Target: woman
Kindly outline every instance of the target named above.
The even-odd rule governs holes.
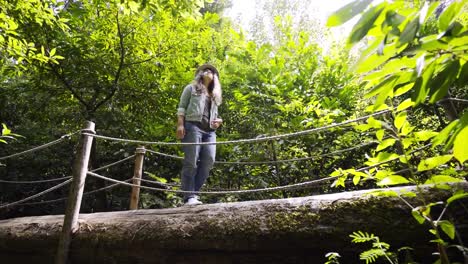
[[[197,69],[193,82],[185,87],[181,96],[177,111],[178,121],[176,135],[182,142],[187,143],[216,142],[216,129],[221,126],[223,120],[218,117],[218,107],[222,101],[222,94],[218,70],[213,66],[209,64],[204,64]],[[184,157],[181,180],[182,182],[182,190],[197,192],[201,189],[213,166],[215,159],[216,149],[216,145],[187,145],[183,147]],[[187,205],[197,205],[202,204],[198,196],[194,193],[184,193],[184,203]]]

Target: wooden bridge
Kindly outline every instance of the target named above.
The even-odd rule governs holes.
[[[368,195],[375,190],[368,190],[297,198],[231,203],[224,203],[166,209],[140,210],[79,215],[77,231],[73,234],[68,259],[69,263],[142,263],[208,263],[324,263],[327,252],[338,252],[346,263],[357,263],[360,252],[371,247],[352,244],[349,235],[356,230],[373,233],[392,246],[393,252],[403,246],[409,246],[420,252],[427,252],[426,256],[415,256],[424,263],[432,263],[431,252],[436,252],[436,244],[428,242],[434,237],[428,232],[428,225],[418,223],[411,215],[411,208],[399,198]],[[23,263],[48,264],[53,263],[64,219],[63,215],[9,219],[0,221],[0,258],[3,263]],[[418,196],[433,201],[446,200],[450,193],[426,186],[418,191],[415,187],[406,187],[389,189],[403,194],[409,191],[419,192]],[[463,210],[451,210],[453,217],[460,220],[457,231],[461,237],[468,237],[468,218]],[[404,198],[414,206],[422,205],[420,199]],[[460,183],[453,187],[468,190],[468,183]]]

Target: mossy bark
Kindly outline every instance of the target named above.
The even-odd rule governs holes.
[[[369,191],[357,191],[344,193],[285,199],[232,203],[209,204],[193,207],[86,214],[80,215],[79,221],[80,229],[73,237],[69,263],[324,263],[326,252],[339,252],[343,257],[345,263],[356,263],[360,252],[366,247],[352,244],[348,234],[359,230],[375,234],[391,245],[394,251],[403,245],[412,247],[422,262],[431,261],[431,252],[435,251],[434,244],[428,242],[433,238],[429,232],[429,226],[418,224],[411,214],[410,208],[398,198],[366,196]],[[63,215],[9,219],[0,221],[0,259],[6,263],[53,263],[58,238],[63,220]],[[417,198],[407,199],[413,205],[422,205],[422,200],[431,201],[444,201],[450,196],[449,192],[427,187],[420,190]],[[454,208],[450,212],[457,225],[457,231],[461,237],[468,237],[468,216],[466,210]],[[455,187],[468,190],[468,184],[462,183]]]

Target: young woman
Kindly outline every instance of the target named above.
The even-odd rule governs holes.
[[[218,70],[212,65],[208,64],[204,64],[197,69],[193,82],[185,87],[183,91],[179,103],[177,113],[178,117],[176,137],[186,143],[216,142],[216,129],[221,126],[223,120],[218,117],[218,107],[222,101],[222,92],[220,83]],[[183,166],[181,174],[182,190],[197,192],[201,189],[213,166],[215,159],[216,149],[216,145],[191,145],[183,146],[184,156]],[[184,201],[186,205],[195,205],[202,204],[198,196],[194,193],[184,193]]]

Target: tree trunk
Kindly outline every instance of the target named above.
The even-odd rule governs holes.
[[[436,244],[428,242],[433,238],[426,223],[421,225],[411,216],[411,209],[399,199],[394,197],[376,197],[364,194],[370,191],[357,191],[297,198],[188,206],[178,208],[83,214],[79,216],[79,231],[74,235],[70,252],[70,263],[256,263],[324,263],[327,252],[339,252],[344,263],[358,263],[359,253],[371,247],[371,245],[353,244],[349,236],[353,231],[362,231],[375,234],[391,245],[391,250],[395,252],[402,246],[408,246],[414,249],[416,260],[421,263],[433,263],[434,257],[430,254],[436,250]],[[0,259],[5,263],[52,263],[63,219],[63,215],[9,219],[0,221]],[[462,202],[466,205],[466,199],[454,202],[448,213],[455,221],[458,234],[463,238],[468,237],[468,219],[466,210],[459,206]],[[420,205],[422,198],[428,202],[444,201],[451,195],[446,191],[424,187],[415,199],[405,199],[414,206]],[[462,183],[455,186],[468,191],[468,183]],[[403,187],[414,191],[416,187]]]

